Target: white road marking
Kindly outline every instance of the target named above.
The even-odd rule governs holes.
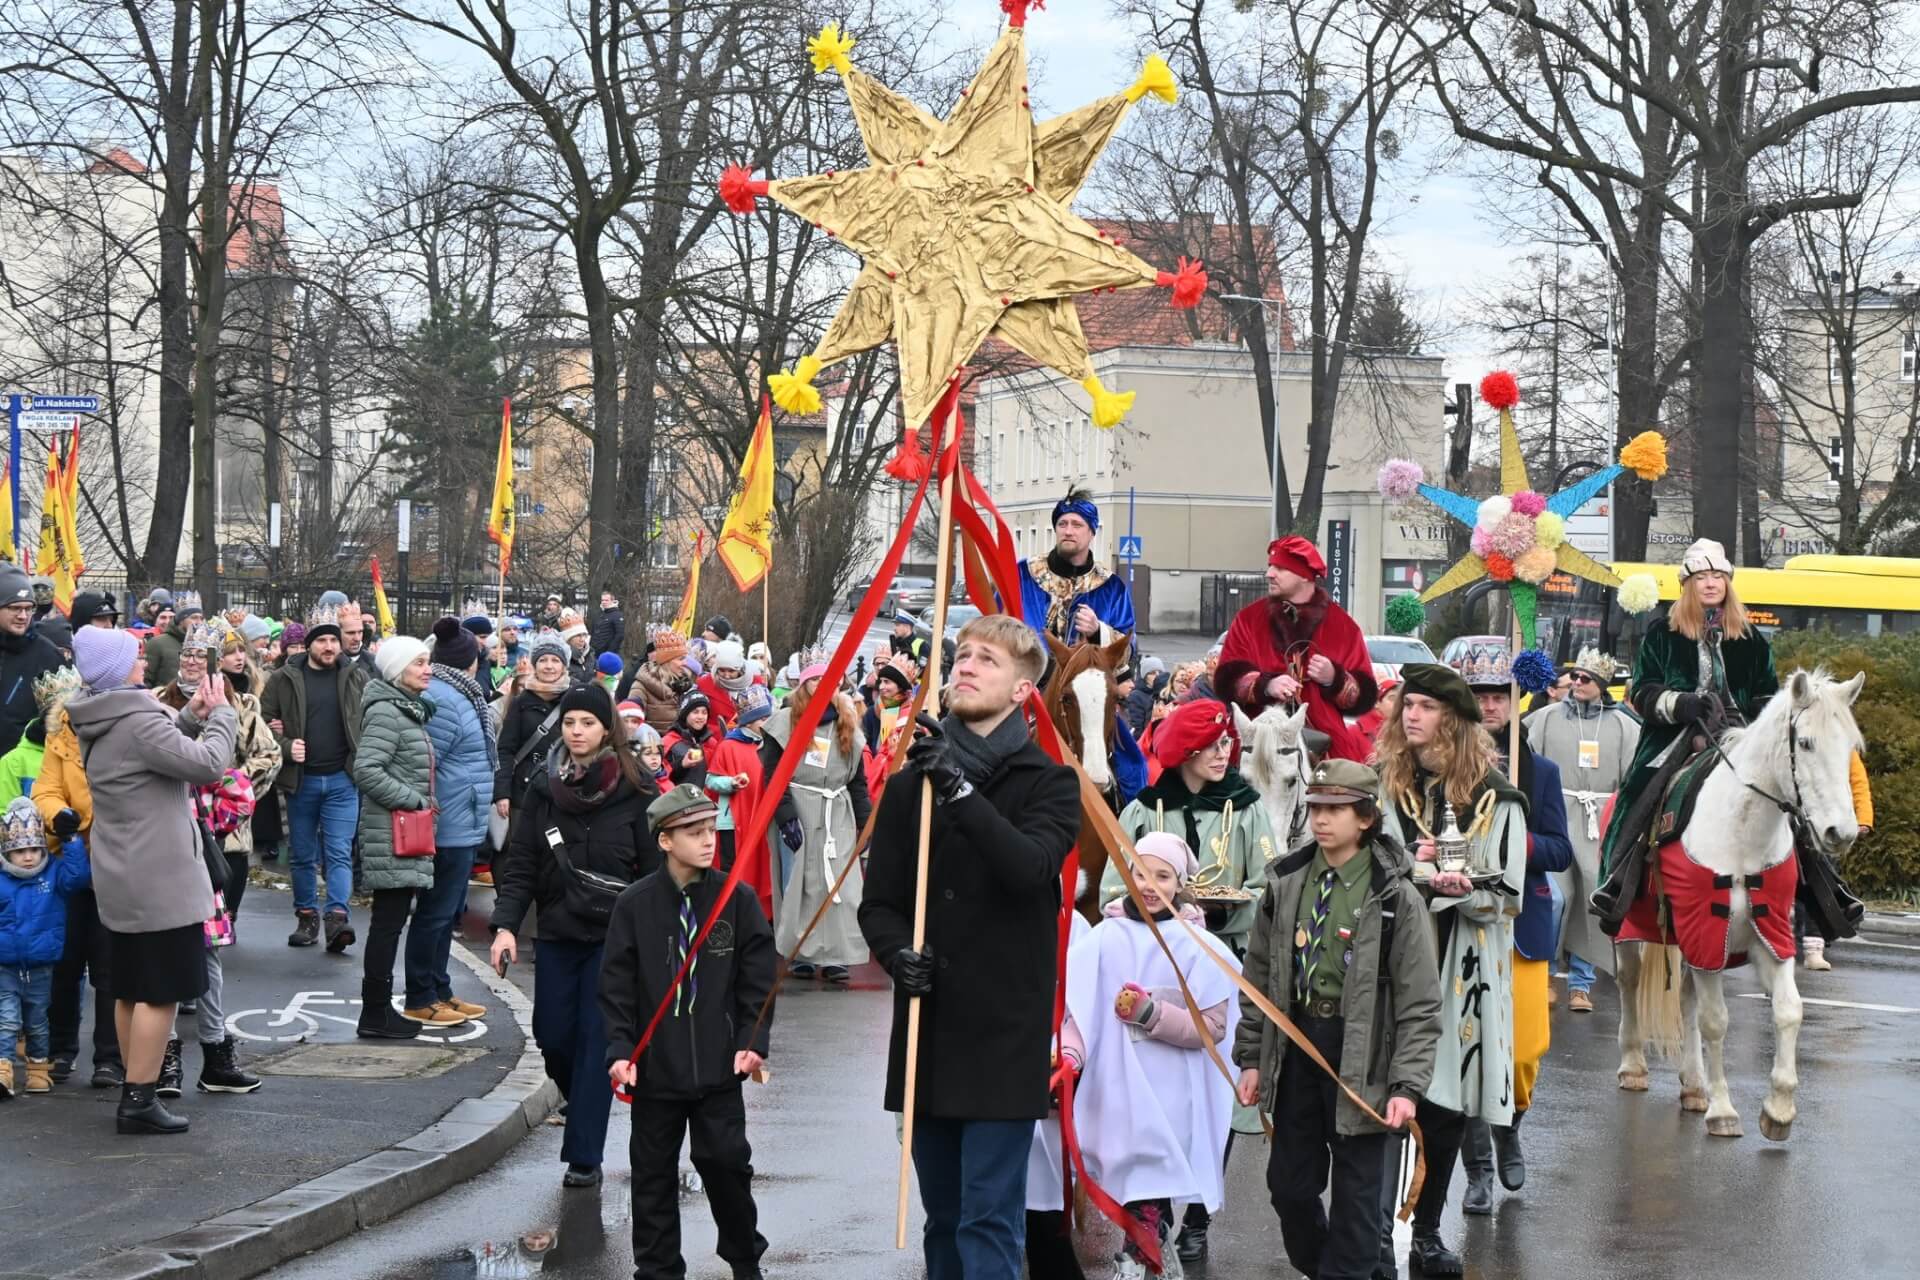
[[[1920,952],[1920,945],[1883,942],[1861,937],[1842,940],[1845,945],[1856,944]]]
[[[1920,1008],[1893,1005],[1835,1000],[1802,996],[1802,1004],[1859,1010],[1903,1014],[1920,1014]],[[1765,993],[1747,992],[1740,994],[1741,998],[1764,1000],[1769,999]]]

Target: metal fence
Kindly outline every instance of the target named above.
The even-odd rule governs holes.
[[[1216,574],[1204,576],[1201,583],[1199,615],[1201,632],[1212,635],[1227,629],[1238,612],[1247,605],[1263,598],[1267,591],[1265,576],[1260,574]]]

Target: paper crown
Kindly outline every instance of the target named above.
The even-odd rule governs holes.
[[[1484,688],[1509,685],[1512,679],[1511,656],[1508,646],[1485,643],[1477,643],[1466,647],[1452,665],[1471,688]]]
[[[309,632],[321,627],[331,627],[338,629],[341,624],[340,610],[332,605],[317,606],[308,614],[306,626]]]
[[[32,800],[17,796],[0,816],[0,851],[12,851],[45,847],[45,836],[41,818]]]
[[[225,624],[216,624],[203,621],[195,624],[188,631],[181,647],[182,652],[195,651],[210,653],[218,653],[224,646],[227,630]]]
[[[37,707],[44,716],[54,706],[64,704],[74,691],[81,687],[82,682],[75,666],[66,665],[45,673],[35,679],[33,689]]]
[[[1614,657],[1591,646],[1582,649],[1572,664],[1573,668],[1590,673],[1603,684],[1611,683],[1616,673],[1618,664]]]
[[[173,594],[173,605],[176,615],[183,615],[195,612],[203,612],[202,602],[198,593],[190,590],[183,590]]]

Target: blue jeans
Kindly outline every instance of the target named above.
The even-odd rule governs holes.
[[[16,1042],[22,1030],[26,1032],[28,1058],[37,1062],[50,1059],[50,1033],[49,1012],[51,1001],[53,966],[20,967],[0,965],[0,1053],[8,1059],[14,1059]],[[19,1080],[25,1064],[19,1064],[15,1077]]]
[[[319,907],[316,879],[324,855],[325,911],[347,914],[352,885],[352,846],[359,814],[359,797],[348,773],[342,772],[317,776],[305,774],[285,805],[292,882],[296,910],[313,910]]]
[[[1591,992],[1595,981],[1596,971],[1588,960],[1568,951],[1566,957],[1569,991]],[[1561,938],[1567,904],[1556,892],[1554,905],[1555,923],[1555,936]]]
[[[561,1156],[569,1164],[601,1166],[612,1096],[607,1064],[607,1040],[598,999],[599,976],[604,948],[602,944],[541,939],[535,943],[533,1033],[543,1055],[545,1069],[568,1104]]]
[[[453,997],[448,970],[451,941],[460,907],[464,900],[477,848],[438,848],[434,857],[434,881],[431,888],[417,892],[405,944],[405,995],[407,1008],[419,1009]]]
[[[1034,1121],[964,1120],[922,1117],[915,1122],[913,1155],[926,1217],[924,1241],[928,1280],[1020,1280],[1025,1246],[1026,1184]]]

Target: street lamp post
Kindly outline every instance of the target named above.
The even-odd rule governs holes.
[[[1272,438],[1270,444],[1270,539],[1277,539],[1280,535],[1280,429],[1277,389],[1274,394]],[[1222,294],[1222,300],[1257,304],[1264,309],[1270,306],[1276,309],[1275,323],[1268,325],[1269,367],[1270,384],[1274,383],[1272,376],[1279,352],[1278,341],[1278,310],[1284,306],[1284,300],[1250,295]]]

